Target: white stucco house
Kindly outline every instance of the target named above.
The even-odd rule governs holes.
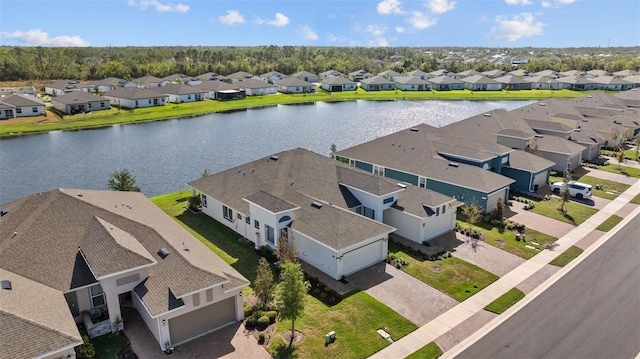
[[[157,343],[159,355],[166,345],[174,347],[244,318],[242,288],[250,284],[247,280],[140,193],[87,190],[58,189],[25,197],[4,204],[0,224],[0,278],[3,286],[0,292],[0,328],[5,339],[0,347],[0,358],[75,358],[73,348],[83,342],[75,323],[83,323],[91,337],[107,334],[126,326],[127,318],[120,308],[136,308]]]
[[[254,96],[276,94],[278,91],[278,86],[270,83],[254,79],[245,79],[245,80],[234,82],[233,85],[237,86],[239,89],[244,90],[247,96]]]
[[[36,97],[19,94],[12,94],[0,98],[0,119],[8,119],[20,117],[39,116],[45,113],[45,103]]]
[[[295,239],[298,257],[335,279],[345,276],[384,260],[387,254],[389,234],[397,230],[399,234],[420,243],[453,229],[455,225],[455,208],[459,202],[452,198],[431,191],[410,189],[405,185],[361,170],[304,149],[299,148],[273,155],[188,183],[194,194],[199,193],[202,200],[203,212],[252,242],[256,248],[264,246],[277,250],[278,238]]]
[[[159,87],[155,90],[167,96],[170,103],[179,103],[201,101],[207,98],[208,91],[203,89],[196,86],[190,86],[182,84],[174,84],[172,83]]]
[[[104,98],[109,99],[112,105],[118,105],[125,108],[138,108],[158,106],[162,106],[169,103],[169,96],[160,92],[155,90],[135,87],[120,87],[106,93],[105,93]]]
[[[336,76],[332,77],[329,77],[321,81],[321,88],[329,92],[357,91],[357,82],[353,81],[354,80],[349,80],[341,76]]]
[[[105,110],[110,108],[110,100],[106,98],[91,94],[87,92],[79,91],[73,91],[75,92],[70,92],[51,98],[53,107],[62,112],[69,114],[74,114],[90,112],[100,110]]]

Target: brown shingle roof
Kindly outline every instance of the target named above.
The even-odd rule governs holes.
[[[40,106],[45,106],[44,102],[36,97],[19,94],[13,94],[0,98],[0,101],[13,106],[17,107]]]

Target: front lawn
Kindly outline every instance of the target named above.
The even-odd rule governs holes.
[[[558,210],[560,208],[561,202],[560,198],[553,197],[549,200],[536,200],[530,199],[535,205],[535,207],[529,211],[551,218],[577,226],[593,215],[598,212],[598,210],[584,205],[569,201],[565,205],[566,213],[563,213]]]
[[[243,240],[239,240],[239,235],[227,227],[221,224],[212,218],[202,213],[195,214],[185,209],[187,205],[187,200],[191,194],[190,190],[163,195],[151,198],[151,201],[172,217],[193,235],[197,238],[215,253],[239,272],[252,283],[255,279],[257,266],[259,257],[254,249],[252,244]],[[245,287],[244,294],[250,294],[252,291],[250,287]]]
[[[580,248],[575,246],[571,246],[557,257],[549,263],[549,264],[561,267],[564,267],[574,259],[580,255],[584,251]]]
[[[431,342],[423,347],[417,351],[406,357],[406,359],[435,359],[440,357],[443,353],[439,346],[435,342]]]
[[[543,249],[544,244],[556,242],[557,238],[530,228],[526,228],[524,233],[525,237],[520,236],[521,240],[518,240],[515,234],[511,231],[504,228],[496,227],[484,222],[480,222],[475,225],[471,225],[458,219],[457,223],[460,228],[472,228],[484,234],[486,243],[492,245],[522,258],[529,259],[541,251],[525,247],[527,245]],[[535,241],[539,246],[530,243]]]
[[[640,168],[636,168],[617,164],[618,163],[612,164],[602,166],[598,166],[598,169],[609,172],[624,175],[630,177],[640,178]]]
[[[619,194],[627,190],[631,186],[617,182],[585,175],[584,176],[577,178],[576,181],[592,185],[593,195],[603,198],[612,200],[619,196]],[[562,178],[553,176],[555,177],[549,177],[552,182],[562,181]],[[602,185],[601,189],[596,188],[596,185]]]
[[[621,222],[623,218],[619,216],[615,215],[613,215],[608,218],[595,229],[602,231],[607,232],[617,225],[617,224]]]
[[[516,288],[512,288],[512,289],[505,293],[501,296],[489,304],[483,309],[497,314],[501,314],[520,300],[525,297],[525,294],[520,290]]]
[[[279,321],[275,334],[275,338],[268,347],[268,351],[276,358],[365,358],[387,346],[391,343],[383,338],[375,331],[383,327],[395,341],[417,329],[416,325],[401,316],[388,307],[362,291],[349,296],[336,305],[329,307],[309,295],[306,296],[304,313],[302,317],[295,321],[295,329],[303,334],[305,340],[289,349],[287,342],[280,336],[284,333],[291,330],[291,321]],[[335,331],[337,340],[325,347],[325,334],[331,331]]]
[[[401,258],[408,262],[408,266],[403,270],[408,274],[452,297],[458,301],[464,301],[484,288],[499,278],[499,277],[477,266],[455,257],[446,258],[435,261],[417,259],[403,251],[402,247],[391,241],[389,243],[389,253]]]
[[[93,345],[96,354],[94,359],[115,359],[118,351],[126,346],[129,342],[128,338],[122,333],[117,335],[113,334],[109,334],[94,338],[90,340]]]
[[[640,194],[637,195],[629,202],[635,204],[640,204]]]

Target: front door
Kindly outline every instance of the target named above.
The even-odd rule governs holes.
[[[158,100],[157,99],[153,99],[153,103],[155,105],[153,106],[158,105]]]
[[[76,292],[75,291],[73,292],[69,292],[64,295],[68,305],[71,312],[74,317],[78,317],[80,314],[78,307],[78,300]]]

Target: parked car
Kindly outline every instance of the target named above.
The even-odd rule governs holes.
[[[580,199],[586,198],[590,198],[592,194],[592,186],[584,183],[573,181],[568,182],[570,196]],[[564,182],[555,182],[550,185],[551,189],[554,193],[559,194],[563,191],[565,184]]]

